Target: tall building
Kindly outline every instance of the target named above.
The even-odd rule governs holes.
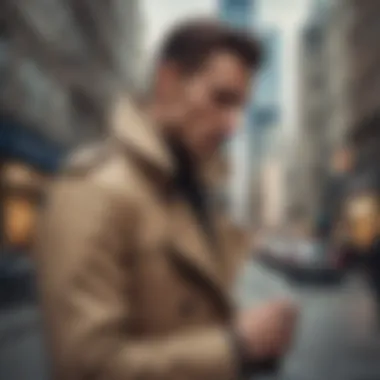
[[[328,57],[330,100],[330,133],[329,138],[331,142],[332,148],[345,145],[350,122],[350,115],[348,91],[348,69],[350,65],[347,46],[347,37],[349,33],[350,21],[350,15],[347,8],[344,5],[345,0],[339,0],[332,3],[329,9],[328,38]]]
[[[329,53],[330,89],[331,95],[330,110],[331,140],[335,144],[347,143],[353,144],[360,162],[360,166],[366,167],[375,166],[380,157],[380,65],[380,51],[378,47],[380,8],[380,2],[375,0],[338,0],[331,3],[330,11],[329,44]]]
[[[377,37],[376,30],[378,26],[376,21],[380,14],[379,2],[373,1],[338,0],[334,2],[317,1],[308,24],[302,36],[301,50],[300,93],[300,134],[294,176],[299,177],[294,180],[293,206],[313,220],[320,210],[326,200],[323,194],[335,154],[345,146],[352,144],[356,150],[359,166],[367,169],[376,165],[380,156],[380,135],[379,130],[380,116],[380,101],[376,94],[380,76],[378,65],[380,54],[376,46]]]
[[[104,126],[104,113],[110,95],[119,85],[129,89],[134,86],[141,60],[139,48],[142,30],[140,7],[138,0],[127,1],[115,0],[104,2],[96,2],[87,0],[72,2],[68,5],[62,0],[26,2],[3,0],[0,12],[6,16],[1,20],[4,31],[1,45],[2,67],[6,79],[0,91],[0,107],[27,126],[36,130],[47,138],[68,146],[97,135]],[[7,12],[12,12],[12,17],[7,16]]]
[[[378,39],[380,11],[380,2],[373,0],[338,0],[331,3],[329,19],[327,26],[328,62],[327,66],[329,73],[329,90],[330,94],[328,107],[329,123],[329,134],[330,150],[337,146],[344,144],[349,144],[353,146],[357,159],[357,167],[360,172],[366,171],[379,174],[377,164],[380,158],[380,75],[380,52],[378,48]]]
[[[263,217],[265,213],[264,206],[267,196],[267,192],[263,191],[262,183],[265,169],[265,161],[270,151],[270,147],[273,143],[273,132],[279,127],[281,116],[281,75],[282,53],[282,41],[280,31],[274,27],[267,27],[258,31],[264,52],[264,62],[252,92],[252,97],[253,101],[248,110],[248,116],[249,134],[251,150],[250,158],[252,165],[252,179],[251,183],[252,213],[257,224],[261,224]]]
[[[281,34],[279,30],[275,28],[266,28],[266,29],[258,31],[264,52],[264,63],[262,69],[259,73],[257,84],[253,89],[253,95],[254,101],[250,109],[250,114],[251,128],[256,130],[273,126],[279,123],[281,113],[281,101],[280,97],[281,89],[281,74],[282,52],[282,45]]]
[[[218,8],[219,10],[219,17],[223,20],[234,26],[238,27],[249,28],[251,27],[255,16],[257,4],[257,0],[219,0]]]
[[[255,84],[252,89],[252,99],[254,99],[248,110],[248,119],[252,146],[254,147],[252,160],[258,160],[268,151],[268,139],[271,134],[271,130],[277,127],[281,119],[281,111],[282,107],[281,100],[281,75],[282,53],[282,43],[281,34],[279,30],[275,28],[268,28],[258,31],[264,52],[264,63]]]
[[[249,192],[250,180],[252,173],[252,168],[250,156],[249,119],[247,113],[243,119],[239,130],[231,143],[227,147],[228,154],[231,165],[231,173],[229,187],[226,191],[231,214],[235,221],[241,223],[250,223],[251,219],[250,205],[251,201]],[[250,29],[255,12],[256,1],[252,0],[219,0],[219,18],[236,27]]]
[[[340,0],[341,9],[347,19],[346,58],[348,63],[347,72],[347,108],[349,112],[348,129],[348,135],[355,147],[360,161],[360,165],[369,170],[371,166],[376,172],[380,154],[380,65],[379,32],[380,2],[373,0],[354,1],[350,0]]]
[[[70,2],[70,7],[62,0],[38,1],[3,0],[0,5],[0,69],[3,81],[0,90],[0,223],[0,254],[4,251],[26,251],[32,242],[36,216],[41,203],[44,187],[50,176],[57,168],[67,150],[84,141],[99,137],[106,129],[106,110],[112,93],[121,87],[133,91],[138,84],[142,44],[140,40],[143,29],[138,0],[114,0],[103,2],[88,0]]]
[[[265,59],[264,64],[252,88],[252,101],[248,106],[244,121],[244,128],[237,140],[236,148],[238,160],[236,166],[246,166],[245,170],[237,169],[245,179],[244,185],[249,192],[244,195],[245,199],[244,212],[250,214],[250,220],[255,223],[259,223],[262,215],[261,207],[263,194],[262,177],[262,171],[263,157],[268,151],[273,130],[279,123],[281,116],[281,103],[280,99],[281,87],[281,76],[282,44],[280,32],[276,27],[261,27],[259,8],[263,3],[256,0],[220,0],[219,5],[219,11],[220,17],[235,26],[251,29],[257,34],[262,44]],[[245,150],[245,154],[241,153],[242,145]],[[237,196],[240,202],[241,194]]]
[[[313,223],[319,210],[321,196],[329,169],[331,150],[331,87],[330,81],[331,71],[331,64],[329,54],[330,28],[330,13],[328,8],[320,2],[315,2],[305,26],[300,35],[299,68],[299,120],[297,142],[293,152],[294,156],[289,180],[290,192],[289,190],[288,218],[301,218],[305,221]]]

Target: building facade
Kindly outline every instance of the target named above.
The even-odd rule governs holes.
[[[342,146],[348,146],[354,153],[356,164],[357,172],[371,172],[380,178],[377,163],[380,158],[380,65],[380,53],[378,47],[378,40],[380,9],[379,1],[365,0],[361,1],[349,0],[338,0],[330,4],[327,28],[327,59],[329,90],[329,103],[328,112],[329,120],[328,139],[331,152]]]
[[[346,142],[345,131],[347,127],[347,116],[345,99],[346,93],[346,72],[345,49],[342,43],[345,37],[345,31],[341,11],[336,4],[316,0],[300,36],[299,65],[299,109],[298,130],[289,178],[289,184],[290,188],[287,214],[290,219],[300,219],[310,227],[314,226],[320,215],[326,187],[330,179],[332,159],[335,153]]]
[[[257,0],[219,0],[218,9],[219,17],[223,20],[236,27],[251,28],[255,15],[257,8]]]
[[[349,114],[348,135],[355,148],[361,166],[375,170],[380,156],[380,75],[380,52],[378,47],[380,26],[378,21],[380,16],[380,2],[372,0],[355,1],[351,0],[341,0],[341,7],[347,15],[348,20],[346,44],[348,66],[347,71],[347,101]]]
[[[242,118],[240,127],[233,139],[227,146],[227,154],[231,163],[231,173],[228,189],[226,189],[230,213],[234,220],[239,223],[248,224],[252,222],[252,215],[250,209],[251,201],[249,192],[252,175],[251,154],[249,120],[247,112]],[[256,1],[252,0],[220,0],[218,4],[218,11],[220,19],[238,28],[251,29],[255,11]]]
[[[352,14],[350,14],[349,10],[345,5],[345,0],[339,0],[332,3],[329,9],[328,36],[328,58],[329,80],[330,102],[330,133],[329,138],[333,147],[340,147],[347,144],[347,133],[351,122],[350,119],[349,95],[348,86],[350,59],[348,54],[347,43]]]
[[[298,167],[295,173],[298,186],[294,190],[294,196],[297,203],[293,212],[297,214],[302,213],[308,218],[315,215],[327,169],[329,152],[328,143],[329,117],[329,103],[328,52],[327,47],[328,35],[327,20],[319,10],[311,15],[311,19],[301,35],[299,96],[300,114],[299,122],[301,127],[297,147],[299,157],[296,164]]]
[[[250,29],[256,33],[262,44],[264,52],[264,64],[252,88],[252,100],[248,106],[243,122],[243,128],[231,146],[232,157],[235,162],[234,167],[237,175],[232,177],[232,197],[241,205],[237,207],[245,213],[245,219],[249,219],[250,223],[261,224],[264,213],[263,208],[263,173],[264,157],[268,151],[273,130],[279,123],[281,116],[281,104],[280,100],[281,86],[281,72],[282,48],[281,34],[276,27],[261,26],[259,9],[263,2],[255,0],[220,0],[219,5],[219,11],[220,17],[233,25]],[[238,180],[243,177],[243,181]]]
[[[266,214],[265,207],[267,203],[267,193],[264,189],[262,182],[265,175],[266,162],[272,146],[274,142],[274,135],[279,126],[281,119],[281,111],[282,107],[281,102],[281,85],[282,45],[282,40],[280,31],[274,27],[263,27],[258,31],[264,52],[264,62],[252,92],[252,97],[253,101],[249,108],[248,117],[251,152],[250,158],[252,163],[252,181],[251,185],[252,211],[256,223],[262,224]]]
[[[69,7],[61,0],[48,2],[41,0],[27,2],[4,0],[1,5],[4,16],[2,20],[4,32],[0,45],[0,64],[6,80],[0,91],[0,102],[1,108],[14,115],[23,123],[62,145],[70,146],[90,138],[95,138],[105,127],[104,119],[111,93],[120,88],[130,90],[138,86],[142,47],[141,38],[143,27],[139,1],[135,0],[129,1],[115,0],[104,2],[88,1],[72,2]]]
[[[298,168],[299,178],[295,198],[302,201],[298,206],[307,216],[314,220],[322,206],[323,192],[333,168],[333,157],[343,149],[354,150],[355,160],[360,171],[367,171],[374,167],[380,156],[380,134],[378,125],[380,121],[380,103],[378,94],[380,73],[378,64],[380,55],[376,46],[378,25],[376,21],[380,14],[380,3],[375,1],[338,0],[331,3],[316,1],[316,11],[303,35],[301,52],[300,93],[300,123],[301,129],[299,145],[298,160],[301,164]],[[315,33],[315,42],[309,40]]]
[[[107,110],[112,94],[121,89],[132,91],[138,90],[141,73],[143,27],[139,0],[115,0],[104,2],[88,1],[72,2],[69,8],[62,0],[25,2],[4,0],[0,6],[0,70],[3,80],[0,93],[0,252],[27,252],[33,238],[35,222],[47,183],[54,174],[66,153],[77,145],[100,137],[107,127]]]
[[[278,124],[281,117],[281,108],[282,108],[280,96],[282,88],[281,87],[282,42],[280,30],[275,28],[266,28],[258,31],[264,52],[264,62],[255,86],[253,87],[252,96],[254,100],[249,110],[250,126],[253,130],[264,130]]]

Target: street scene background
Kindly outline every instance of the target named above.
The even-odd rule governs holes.
[[[171,26],[189,18],[214,17],[257,34],[264,48],[264,64],[252,88],[252,93],[238,132],[226,148],[225,154],[231,163],[231,178],[221,192],[233,220],[251,231],[253,244],[237,281],[235,292],[238,304],[243,307],[280,297],[292,298],[300,305],[301,316],[292,350],[284,360],[278,373],[267,375],[266,379],[319,380],[380,380],[380,267],[378,237],[380,230],[380,178],[378,166],[380,151],[380,63],[379,34],[380,2],[375,0],[194,0],[187,2],[172,0],[73,0],[3,0],[0,7],[0,379],[50,380],[49,364],[36,292],[32,247],[39,211],[43,205],[44,193],[64,159],[78,146],[101,139],[106,131],[106,110],[115,92],[127,90],[133,95],[144,93],[149,87],[156,49]]]

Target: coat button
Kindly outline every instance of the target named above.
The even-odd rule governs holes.
[[[181,316],[182,317],[186,318],[190,317],[195,314],[196,308],[196,307],[194,303],[191,299],[185,299],[183,300],[182,300],[179,306],[179,312]]]

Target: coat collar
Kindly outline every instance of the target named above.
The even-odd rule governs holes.
[[[157,127],[131,98],[127,97],[122,97],[116,101],[115,105],[111,113],[111,126],[113,136],[130,150],[134,154],[147,163],[153,166],[164,173],[169,175],[173,173],[174,169],[174,163],[173,158],[168,149]]]
[[[179,198],[172,204],[172,212],[170,220],[170,227],[169,252],[174,260],[181,265],[181,263],[192,269],[193,273],[197,273],[197,281],[201,283],[207,284],[207,289],[211,291],[218,306],[228,315],[232,308],[232,299],[228,296],[229,290],[225,281],[226,273],[226,269],[223,264],[224,260],[223,253],[218,244],[214,246],[200,226],[189,205]]]
[[[227,312],[232,309],[229,298],[225,296],[227,292],[224,285],[222,268],[218,268],[218,263],[213,254],[212,249],[200,228],[188,204],[177,198],[172,205],[170,223],[172,251],[174,259],[178,259],[182,263],[191,268],[211,286],[207,287],[216,295],[220,306]],[[117,103],[112,115],[113,134],[128,150],[153,167],[169,177],[174,175],[175,163],[174,158],[159,131],[158,127],[154,125],[138,107],[129,98],[124,98]],[[201,168],[200,175],[207,180],[206,186],[216,185],[217,181],[221,178],[220,174],[225,168],[220,160],[214,159]]]
[[[111,114],[111,120],[112,134],[134,154],[145,162],[159,170],[164,174],[170,176],[174,174],[175,166],[175,161],[167,145],[162,136],[158,127],[140,108],[131,98],[124,96],[116,102]],[[222,184],[227,179],[228,168],[226,159],[220,154],[215,154],[211,159],[201,165],[198,173],[208,188],[214,189]]]

